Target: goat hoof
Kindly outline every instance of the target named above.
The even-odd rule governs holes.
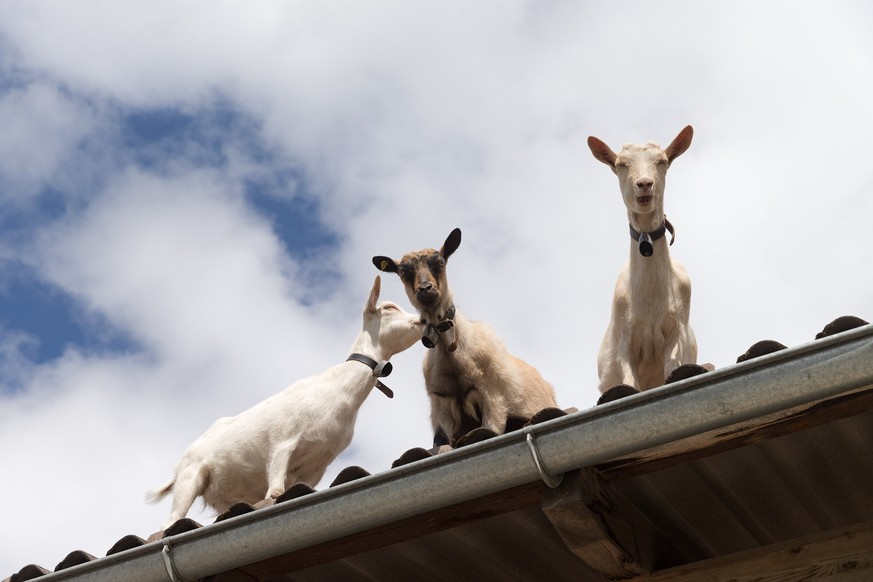
[[[634,394],[638,394],[640,392],[633,387],[623,384],[612,387],[605,392],[604,392],[598,400],[597,405],[605,404]]]

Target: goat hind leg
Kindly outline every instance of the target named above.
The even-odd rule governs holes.
[[[189,466],[178,474],[173,489],[173,501],[170,516],[162,528],[165,529],[180,519],[186,516],[196,498],[204,494],[210,480],[209,468],[202,464]]]

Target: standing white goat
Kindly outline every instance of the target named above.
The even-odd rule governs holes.
[[[696,340],[689,324],[691,289],[690,279],[682,266],[671,260],[665,236],[667,229],[673,235],[673,229],[664,212],[664,192],[666,171],[674,160],[689,148],[693,135],[692,126],[686,126],[665,150],[651,142],[641,145],[626,144],[617,155],[601,140],[593,136],[588,138],[588,144],[595,158],[609,166],[618,177],[623,200],[627,210],[632,241],[629,262],[619,275],[614,294],[611,319],[598,354],[598,369],[601,393],[619,384],[625,384],[643,390],[663,385],[667,376],[680,365],[696,363],[697,351]]]
[[[373,264],[382,271],[398,273],[408,296],[427,326],[422,341],[430,350],[426,353],[423,365],[426,388],[431,401],[431,415],[436,444],[453,443],[467,432],[480,425],[498,434],[504,433],[509,418],[528,419],[543,409],[556,406],[554,390],[532,366],[509,353],[501,340],[486,323],[469,321],[455,306],[453,295],[446,277],[447,258],[461,245],[461,230],[456,228],[449,234],[440,251],[425,249],[405,254],[399,262],[384,256],[373,257]]]
[[[382,281],[377,275],[363,313],[363,328],[353,343],[349,359],[316,376],[302,379],[237,416],[219,419],[200,437],[189,446],[176,466],[174,477],[161,487],[147,494],[147,499],[154,503],[173,491],[174,497],[170,516],[163,529],[185,516],[196,498],[201,495],[207,504],[222,512],[239,500],[253,504],[266,498],[276,498],[298,481],[315,486],[322,477],[327,467],[351,442],[358,410],[376,384],[383,389],[377,378],[391,372],[389,358],[413,345],[420,338],[423,327],[418,316],[407,312],[391,301],[377,305]]]

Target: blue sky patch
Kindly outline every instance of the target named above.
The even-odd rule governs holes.
[[[23,332],[35,341],[27,345],[24,355],[36,364],[53,360],[61,356],[68,345],[75,345],[87,352],[128,352],[137,349],[136,342],[95,315],[86,314],[73,298],[59,289],[35,278],[27,267],[11,263],[0,268],[3,278],[3,286],[0,290],[0,328],[8,332]]]

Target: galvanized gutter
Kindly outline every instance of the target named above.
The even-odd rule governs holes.
[[[534,438],[543,471],[556,475],[722,427],[873,385],[873,324],[839,334],[584,411],[313,494],[41,577],[46,582],[58,580],[133,582],[195,580],[382,525],[541,479],[528,439]]]

